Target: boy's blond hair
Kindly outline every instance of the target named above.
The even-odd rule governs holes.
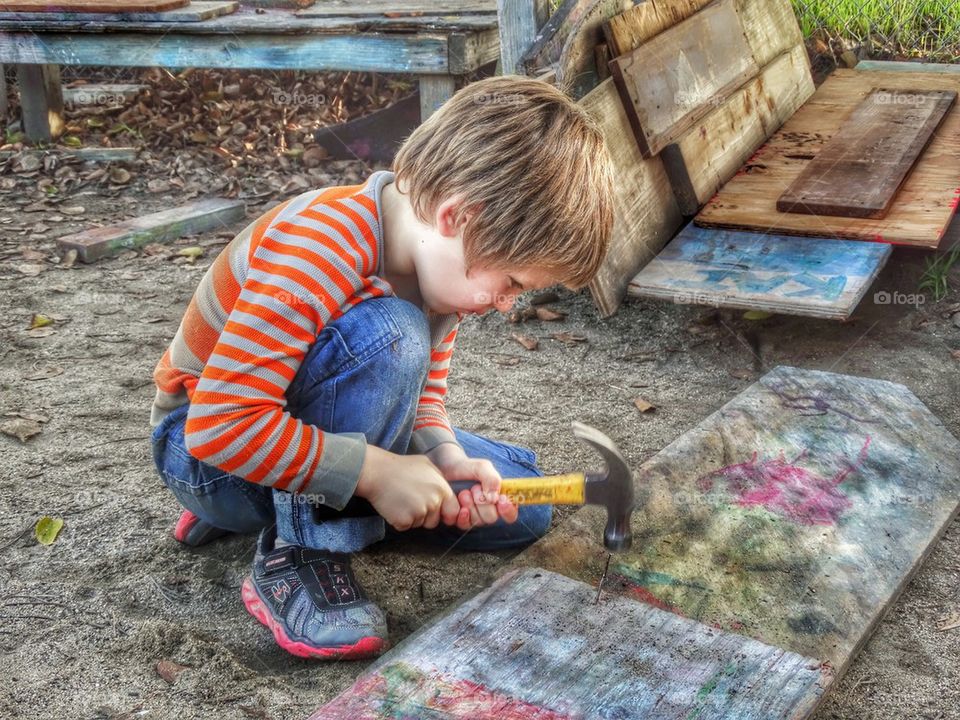
[[[473,82],[459,91],[406,139],[393,162],[398,188],[410,196],[411,203],[420,220],[428,223],[440,202],[461,193],[465,199],[463,212],[474,213],[463,230],[467,265],[493,268],[536,267],[553,272],[559,282],[577,288],[590,283],[604,259],[613,223],[613,172],[600,130],[585,110],[562,92],[546,82],[518,76],[498,76]]]

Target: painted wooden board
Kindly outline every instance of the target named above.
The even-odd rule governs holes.
[[[349,689],[311,715],[310,720],[580,720],[598,718],[675,720],[701,718],[738,718],[742,720],[772,720],[807,717],[833,676],[816,661],[703,625],[631,600],[613,597],[594,605],[595,591],[587,585],[550,572],[532,569],[514,572],[410,638],[375,663]]]
[[[891,382],[779,366],[642,465],[634,476],[638,502],[633,518],[634,548],[628,553],[613,556],[605,591],[636,598],[683,616],[823,661],[842,674],[955,515],[960,501],[960,444],[905,386]],[[596,584],[607,556],[601,541],[605,517],[602,508],[583,508],[517,558],[520,563],[554,570]]]
[[[706,205],[695,220],[699,226],[755,230],[783,234],[879,241],[895,244],[932,248],[938,245],[955,210],[960,182],[960,111],[956,105],[949,111],[928,147],[903,185],[884,219],[869,219],[803,215],[776,211],[776,200],[839,129],[853,108],[875,88],[911,91],[938,90],[960,91],[960,76],[948,74],[865,71],[838,69],[820,86],[815,93]]]
[[[617,58],[611,63],[611,70],[644,158],[655,155],[670,143],[675,141],[713,108],[716,103],[759,72],[741,28],[734,0],[718,0],[689,18],[655,36],[632,52]]]
[[[902,61],[882,61],[862,60],[856,66],[857,71],[910,72],[955,74],[960,74],[960,64],[929,63]]]
[[[948,90],[906,91],[876,89],[861,101],[831,139],[777,200],[777,209],[782,212],[866,218],[885,218],[895,195],[957,97],[957,92]]]
[[[25,12],[58,13],[70,12],[87,13],[155,12],[159,12],[176,8],[186,6],[190,0],[3,0],[2,8],[9,12]]]
[[[758,148],[788,119],[793,115],[815,91],[806,49],[802,41],[771,61],[758,75],[724,100],[672,145],[664,149],[660,155],[677,197],[681,211],[686,215],[692,216],[729,181]]]
[[[809,239],[736,231],[699,228],[690,223],[629,284],[628,295],[659,298],[679,304],[699,304],[834,319],[845,319],[849,317],[891,254],[893,248],[883,243],[857,243],[828,239]]]
[[[397,17],[403,16],[461,14],[497,14],[496,0],[437,0],[437,2],[412,0],[323,0],[311,7],[296,13],[301,17],[328,17],[341,16],[362,17],[370,15],[383,15]]]
[[[628,282],[663,247],[679,228],[682,219],[660,158],[643,159],[629,129],[628,121],[612,80],[607,79],[580,101],[600,125],[612,159],[615,173],[614,226],[607,255],[596,277],[590,284],[590,291],[602,316],[610,316],[616,311],[625,295]]]
[[[7,20],[76,21],[119,22],[195,22],[212,18],[231,13],[237,10],[239,3],[235,0],[193,0],[183,7],[159,12],[65,12],[54,14],[47,12],[7,12],[5,1],[0,4],[0,19]]]
[[[137,248],[149,243],[157,243],[213,229],[227,227],[245,216],[245,207],[243,201],[218,198],[197,201],[178,207],[127,220],[110,226],[94,228],[75,234],[62,237],[58,240],[58,246],[64,253],[75,248],[81,261],[90,262],[124,250]]]

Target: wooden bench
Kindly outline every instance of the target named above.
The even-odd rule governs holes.
[[[112,15],[95,18],[51,14],[26,16],[0,12],[0,62],[17,66],[26,135],[32,140],[48,140],[57,134],[56,117],[62,105],[58,68],[63,64],[126,67],[188,67],[401,73],[418,75],[423,118],[453,94],[456,80],[501,57],[497,0],[446,0],[434,10],[402,0],[348,0],[342,3],[319,3],[303,11],[260,9],[243,5],[230,14],[195,21],[166,20],[135,15]],[[504,31],[511,38],[524,24],[514,19]],[[510,18],[517,17],[510,0],[499,0]]]

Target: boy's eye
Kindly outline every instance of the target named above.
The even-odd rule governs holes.
[[[509,279],[511,288],[520,289],[522,289],[523,285],[515,279],[511,277]]]

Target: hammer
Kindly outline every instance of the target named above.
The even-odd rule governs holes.
[[[573,422],[573,432],[576,437],[599,452],[606,464],[606,471],[572,473],[553,476],[503,479],[500,492],[512,502],[519,505],[551,504],[570,505],[592,504],[606,507],[607,521],[604,533],[604,545],[611,552],[630,550],[632,542],[630,521],[634,505],[634,491],[632,474],[626,462],[612,440],[600,431],[581,423]],[[341,512],[320,504],[313,507],[314,519],[318,521],[347,517],[357,517],[377,515],[372,506],[363,498],[353,498]],[[455,492],[477,483],[471,481],[458,481],[451,484]]]

